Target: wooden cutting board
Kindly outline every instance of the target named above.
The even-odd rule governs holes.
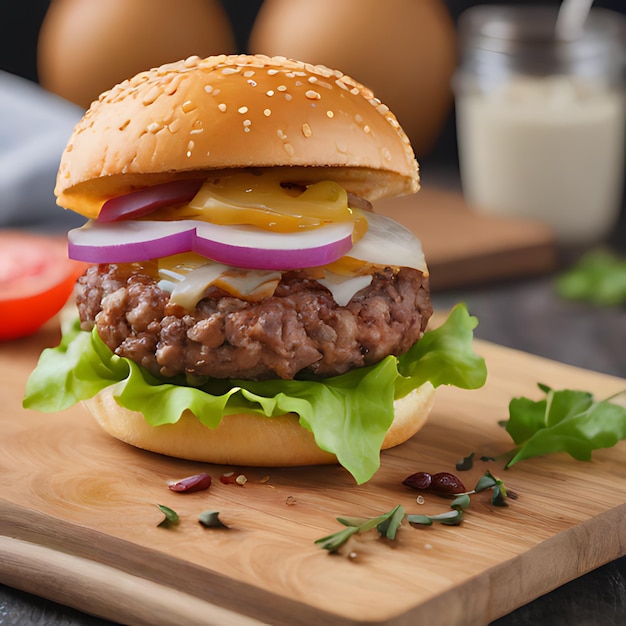
[[[396,624],[485,624],[548,591],[624,554],[626,545],[626,443],[595,453],[592,463],[578,462],[563,454],[524,461],[505,472],[499,463],[478,461],[472,470],[458,475],[471,487],[488,468],[520,496],[506,508],[493,508],[486,497],[475,496],[460,527],[401,528],[393,544],[365,534],[351,546],[356,558],[328,554],[313,541],[340,529],[336,516],[376,516],[401,503],[409,513],[436,513],[448,510],[449,501],[427,495],[424,505],[400,482],[413,471],[454,471],[454,464],[467,454],[497,456],[511,448],[509,437],[496,423],[507,416],[508,401],[519,394],[537,398],[536,382],[593,391],[600,399],[624,388],[625,380],[586,371],[486,343],[476,342],[489,367],[488,385],[478,391],[439,389],[435,409],[423,430],[409,442],[383,454],[381,469],[370,482],[358,487],[340,467],[281,469],[230,468],[180,461],[137,450],[105,435],[79,405],[60,414],[46,415],[21,409],[22,388],[42,346],[57,344],[55,329],[48,329],[29,339],[0,345],[0,378],[3,392],[0,407],[0,582],[118,622],[138,624]],[[165,481],[207,471],[214,477],[210,490],[189,495],[169,492]],[[199,512],[217,509],[230,530],[205,529],[197,521]],[[168,505],[180,514],[181,524],[168,530],[156,526],[164,518],[156,504]],[[222,484],[218,478],[229,469],[242,473],[249,479],[244,486]]]
[[[545,224],[534,220],[492,215],[478,212],[468,205],[461,194],[432,187],[424,187],[417,194],[378,201],[375,205],[376,212],[391,217],[413,231],[422,241],[431,276],[431,289],[435,291],[485,283],[492,281],[544,274],[557,266],[557,248],[552,230]]]

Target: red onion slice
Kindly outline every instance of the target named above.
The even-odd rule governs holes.
[[[149,260],[189,251],[193,251],[214,261],[242,268],[255,269],[286,270],[320,266],[334,261],[345,255],[352,247],[353,224],[349,222],[337,223],[315,229],[286,234],[266,231],[250,226],[220,225],[192,220],[183,220],[166,222],[144,220],[140,221],[126,220],[113,223],[90,222],[85,226],[70,231],[68,235],[68,252],[70,258],[91,263],[125,263]]]
[[[191,201],[202,185],[203,180],[178,180],[152,186],[110,199],[105,202],[98,216],[97,221],[103,223],[107,223],[144,216],[157,209],[168,205]]]

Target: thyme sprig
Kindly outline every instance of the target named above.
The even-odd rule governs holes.
[[[342,530],[316,540],[315,543],[330,553],[338,553],[351,537],[376,529],[380,537],[392,540],[396,538],[397,532],[405,519],[411,527],[430,526],[436,521],[444,525],[457,526],[461,524],[464,513],[471,505],[471,496],[490,489],[492,490],[491,503],[495,506],[508,506],[506,499],[513,496],[507,489],[502,481],[488,471],[479,479],[473,490],[456,495],[450,506],[451,510],[434,515],[412,514],[407,514],[403,506],[398,505],[386,513],[372,518],[346,517],[338,517],[337,521],[346,526]]]

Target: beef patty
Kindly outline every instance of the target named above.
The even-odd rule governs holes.
[[[96,325],[99,336],[114,353],[132,360],[154,374],[170,377],[180,374],[218,378],[266,379],[273,378],[293,379],[299,372],[326,377],[342,374],[352,369],[376,363],[389,354],[401,355],[420,338],[432,313],[427,277],[417,270],[404,268],[395,273],[390,268],[375,274],[369,286],[356,293],[346,306],[339,306],[325,287],[297,272],[285,272],[273,296],[255,303],[233,297],[215,288],[191,312],[169,301],[169,294],[159,288],[156,280],[148,274],[129,270],[127,266],[111,264],[90,267],[78,281],[77,302],[83,330],[91,330]]]

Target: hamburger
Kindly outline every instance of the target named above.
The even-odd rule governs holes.
[[[408,229],[372,211],[377,198],[417,192],[419,185],[418,165],[409,141],[392,112],[368,88],[338,71],[279,57],[224,55],[202,59],[194,57],[143,72],[100,95],[77,125],[62,156],[55,191],[58,205],[89,218],[85,225],[68,233],[69,257],[92,264],[78,280],[75,291],[77,317],[64,321],[61,345],[45,350],[27,384],[24,407],[53,412],[82,401],[105,431],[126,443],[154,452],[192,460],[240,466],[290,466],[339,462],[362,484],[379,468],[381,450],[403,443],[420,429],[432,408],[435,387],[446,383],[474,389],[485,382],[485,364],[470,348],[475,320],[459,305],[440,328],[426,331],[432,313],[428,270],[419,240]]]

